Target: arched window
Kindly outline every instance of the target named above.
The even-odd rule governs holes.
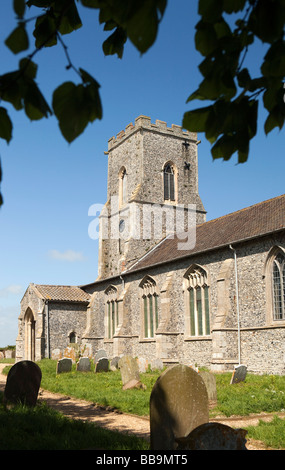
[[[140,284],[142,291],[142,299],[143,321],[143,338],[154,338],[155,333],[158,326],[158,295],[156,291],[156,284],[154,280],[150,277],[146,276]]]
[[[187,314],[186,327],[186,331],[189,336],[205,336],[210,335],[210,325],[209,302],[209,288],[207,278],[207,274],[205,270],[199,266],[195,265],[188,269],[184,277],[186,296],[186,307]]]
[[[69,335],[69,342],[73,344],[77,343],[76,342],[76,334],[73,330]]]
[[[175,201],[175,171],[173,166],[169,163],[167,164],[166,164],[163,171],[164,187],[164,200],[167,201]]]
[[[115,333],[117,327],[119,323],[118,313],[117,290],[114,286],[110,286],[105,291],[106,299],[106,303],[105,326],[105,337],[108,339],[112,339]]]
[[[126,168],[124,167],[122,167],[119,173],[119,206],[121,206],[126,203],[127,203],[127,175]]]
[[[283,253],[279,252],[275,258],[273,262],[272,271],[272,287],[273,309],[273,320],[285,320],[285,256]]]

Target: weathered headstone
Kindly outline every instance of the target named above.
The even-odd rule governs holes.
[[[113,371],[117,370],[118,369],[118,365],[120,358],[119,356],[115,356],[111,361],[110,365],[110,369]]]
[[[20,361],[12,366],[8,374],[4,394],[4,403],[11,403],[16,404],[20,403],[29,406],[35,406],[37,401],[38,393],[40,386],[42,375],[40,367],[32,361]]]
[[[232,375],[230,384],[233,384],[241,382],[245,380],[247,372],[247,366],[243,365],[238,365],[240,366],[236,366],[234,371]]]
[[[58,360],[62,358],[62,353],[60,349],[59,348],[55,348],[57,349],[52,350],[51,354],[51,358],[54,360]]]
[[[95,372],[108,372],[109,370],[109,360],[106,358],[100,358],[97,362],[95,366]]]
[[[100,351],[99,349],[95,355],[94,359],[95,365],[99,360],[99,359],[103,358],[107,358],[108,356],[107,357],[107,352],[105,350],[101,349]]]
[[[76,366],[76,370],[82,372],[89,372],[91,370],[91,366],[90,359],[87,357],[81,357],[78,362]]]
[[[215,377],[212,373],[205,371],[200,371],[199,374],[202,378],[206,386],[207,392],[208,393],[209,405],[214,406],[217,402],[217,394],[216,381]]]
[[[196,371],[185,365],[180,364],[169,368],[163,372],[156,382],[152,390],[150,398],[150,426],[151,450],[173,450],[177,448],[176,438],[185,437],[196,427],[209,421],[208,397],[206,387],[203,380]]]
[[[151,362],[151,370],[153,371],[158,370],[162,370],[164,366],[163,367],[163,363],[161,359],[157,358],[152,361]]]
[[[132,380],[135,379],[140,382],[140,378],[137,360],[127,354],[120,359],[118,364],[121,374],[121,375],[123,386],[125,385]]]
[[[71,346],[69,346],[65,348],[63,356],[65,358],[70,358],[74,364],[76,361],[76,351],[75,347]]]
[[[243,429],[234,429],[226,425],[219,423],[205,423],[194,429],[188,436],[181,438],[177,438],[176,441],[178,444],[177,450],[247,450],[245,437],[247,433],[247,431]]]
[[[70,358],[62,358],[57,361],[57,368],[56,373],[58,374],[68,372],[70,372],[72,368],[72,359]]]

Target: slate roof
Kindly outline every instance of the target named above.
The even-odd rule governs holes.
[[[182,249],[178,249],[178,243],[184,241],[176,237],[173,238],[167,237],[152,249],[125,272],[126,273],[132,272],[155,265],[175,260],[203,252],[205,252],[248,240],[285,229],[285,194],[280,196],[257,204],[204,223],[196,227],[196,242],[194,247],[188,250]]]
[[[91,296],[79,287],[75,286],[70,286],[48,285],[42,285],[34,284],[33,286],[38,294],[43,298],[47,300],[56,301],[78,302],[89,303]]]

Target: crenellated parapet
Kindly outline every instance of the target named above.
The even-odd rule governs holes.
[[[197,142],[197,133],[188,131],[182,128],[183,127],[172,123],[172,127],[167,127],[167,123],[160,120],[156,120],[155,124],[151,122],[151,118],[147,116],[141,115],[135,119],[135,124],[131,123],[127,125],[125,129],[121,130],[117,135],[110,138],[108,142],[108,151],[122,142],[132,134],[142,129],[149,130],[149,131],[162,133],[170,135],[184,139],[187,141],[191,140],[192,141]]]

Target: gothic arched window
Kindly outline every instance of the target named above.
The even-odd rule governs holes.
[[[285,320],[285,255],[280,252],[275,258],[273,262],[272,273],[272,285],[273,307],[273,320]]]
[[[119,322],[118,317],[118,309],[117,294],[117,290],[114,286],[110,286],[105,290],[106,299],[106,303],[105,326],[105,335],[107,339],[112,339],[114,335]]]
[[[158,326],[158,295],[156,291],[156,284],[154,280],[150,277],[146,276],[140,284],[142,291],[142,299],[143,321],[143,338],[154,338],[154,335]]]
[[[210,325],[209,302],[209,289],[206,271],[199,266],[195,265],[188,269],[184,277],[186,292],[186,309],[188,313],[187,316],[186,330],[189,336],[205,336],[210,335]]]
[[[169,201],[167,200],[174,201],[175,201],[175,171],[173,166],[169,163],[167,164],[166,164],[163,171],[164,185],[164,200]]]

